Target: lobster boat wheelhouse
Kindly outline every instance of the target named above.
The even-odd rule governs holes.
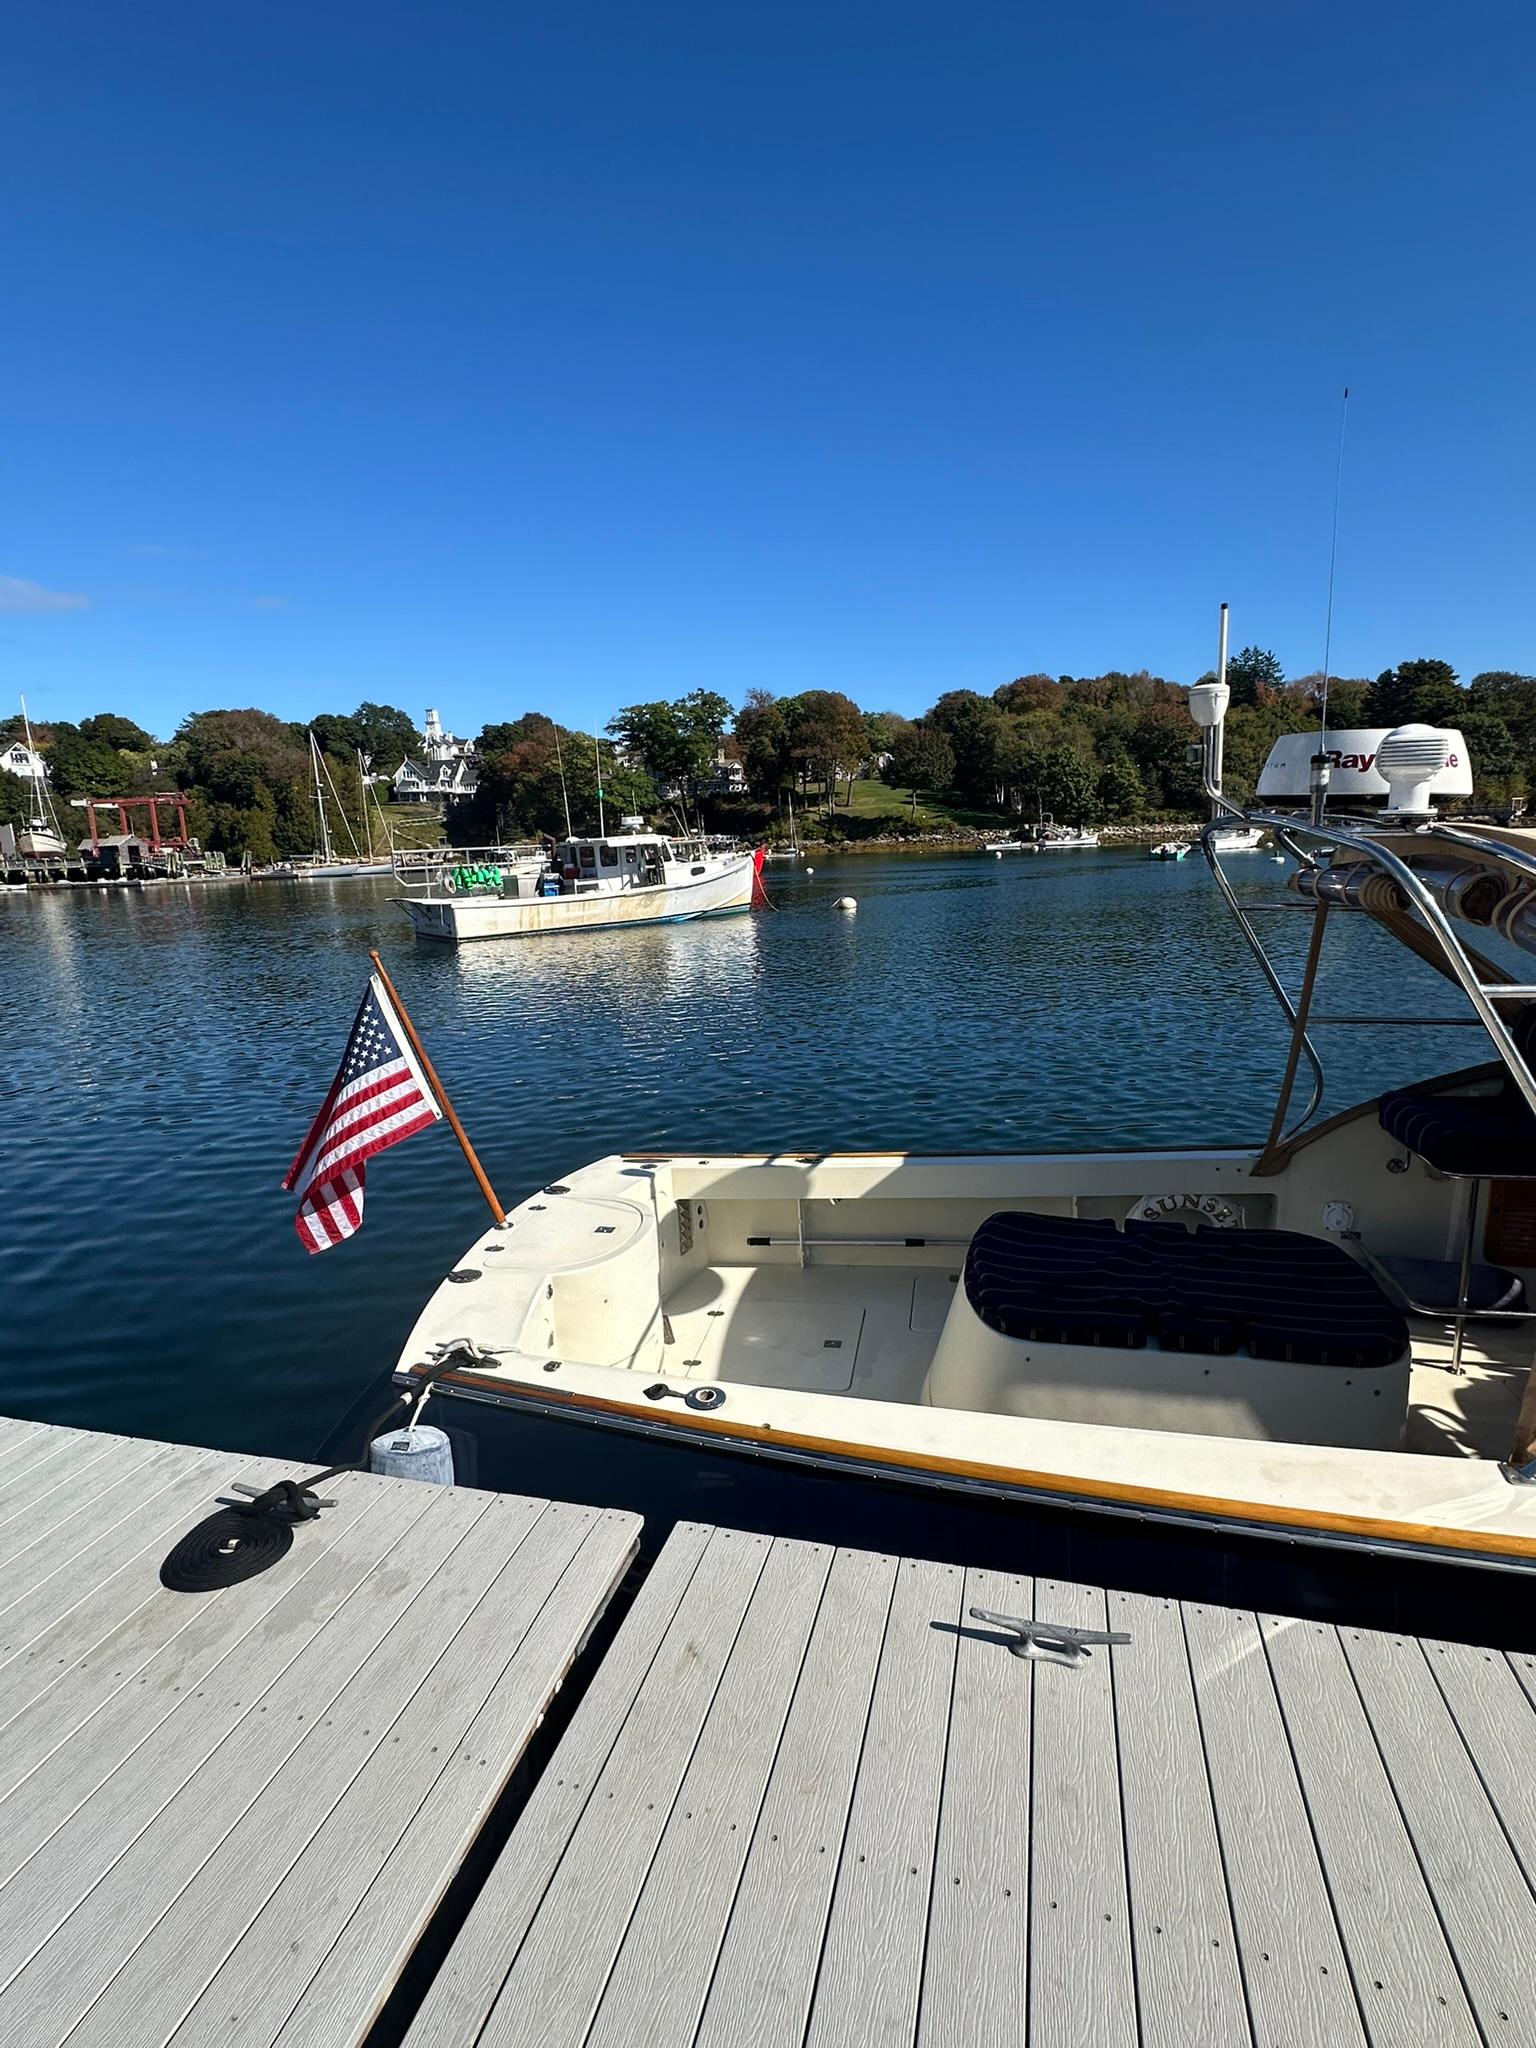
[[[1221,794],[1222,683],[1191,692],[1214,814],[1201,850],[1292,1032],[1280,1098],[1248,1147],[1010,1155],[839,1154],[793,1144],[768,1155],[610,1155],[537,1192],[473,1245],[427,1304],[398,1363],[400,1377],[448,1368],[435,1396],[473,1433],[507,1410],[684,1443],[722,1464],[747,1459],[873,1482],[1238,1535],[1524,1572],[1536,1570],[1536,1421],[1528,1292],[1536,1271],[1536,989],[1506,956],[1536,949],[1536,835],[1440,821],[1429,799],[1471,788],[1460,735],[1404,727],[1341,751],[1326,734],[1278,751],[1249,814]],[[1372,921],[1442,972],[1482,1043],[1483,1061],[1320,1119],[1323,1027],[1376,1020],[1319,1016],[1313,1001],[1325,939],[1342,916]],[[1268,832],[1296,863],[1285,900],[1310,923],[1301,985],[1289,988],[1221,867],[1220,838]]]
[[[397,898],[418,936],[454,942],[679,921],[750,908],[759,887],[762,853],[644,830],[640,818],[624,818],[617,833],[567,837],[544,855],[510,865],[466,854],[428,874],[418,887]]]

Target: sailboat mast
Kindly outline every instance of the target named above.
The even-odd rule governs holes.
[[[368,807],[368,772],[363,753],[360,747],[355,749],[359,773],[361,818],[365,828],[365,836],[367,851],[367,858],[371,864],[373,858],[373,844],[371,828],[371,819]]]
[[[558,727],[554,727],[554,731],[558,770],[561,790],[567,840],[574,838],[569,803],[569,798],[565,775]]]
[[[309,733],[315,788],[315,795],[323,858],[327,865],[331,864],[333,856],[325,810],[321,774],[320,749],[311,728]]]
[[[41,761],[34,744],[24,694],[20,700],[26,744],[31,763],[32,778],[39,815],[39,823],[49,823],[57,833],[57,818],[53,808]]]
[[[599,825],[599,837],[606,838],[606,828],[604,818],[601,757],[599,740],[594,734],[594,753],[596,762],[598,819]]]

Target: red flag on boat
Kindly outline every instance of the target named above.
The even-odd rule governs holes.
[[[282,1184],[286,1190],[301,1190],[294,1226],[307,1251],[318,1253],[354,1234],[362,1222],[366,1161],[441,1118],[442,1112],[376,975],[371,976],[340,1066],[323,1105]]]

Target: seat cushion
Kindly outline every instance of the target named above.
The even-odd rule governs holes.
[[[978,1228],[967,1255],[964,1282],[970,1305],[985,1324],[1018,1340],[1141,1348],[1153,1339],[1164,1349],[1223,1355],[1239,1354],[1342,1368],[1382,1367],[1397,1361],[1409,1347],[1406,1323],[1372,1276],[1336,1245],[1295,1232],[1201,1229],[1192,1233],[1175,1224],[1131,1225],[1122,1235],[1111,1220],[1086,1220],[1001,1211]]]
[[[1398,1142],[1442,1172],[1466,1177],[1505,1178],[1536,1175],[1536,1120],[1523,1104],[1508,1095],[1464,1097],[1403,1090],[1384,1094],[1379,1103],[1380,1126]]]

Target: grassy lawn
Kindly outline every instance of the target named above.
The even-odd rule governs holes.
[[[398,848],[406,849],[432,847],[443,843],[445,827],[430,805],[390,804],[383,809],[392,843]],[[376,842],[380,836],[378,815],[375,811],[373,821]]]
[[[959,799],[931,794],[920,797],[914,821],[910,791],[891,787],[875,778],[857,779],[851,787],[851,803],[844,800],[850,795],[848,785],[841,784],[836,817],[857,822],[862,831],[906,828],[995,830],[1004,822],[998,812],[968,808]],[[825,814],[818,808],[808,808],[801,813],[805,837],[813,836]]]

